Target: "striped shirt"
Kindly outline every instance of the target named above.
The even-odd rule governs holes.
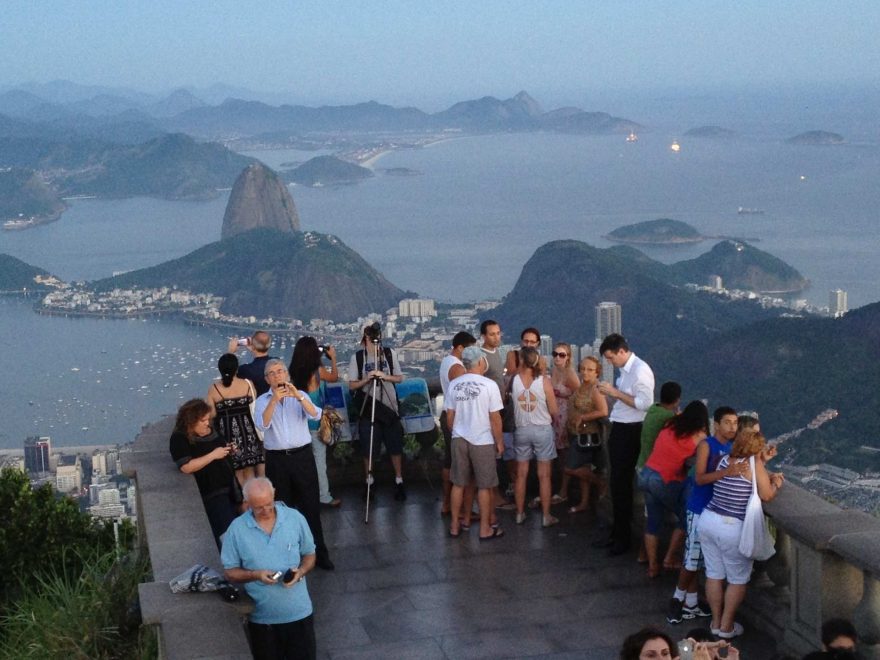
[[[714,483],[713,496],[706,508],[720,515],[733,517],[743,520],[752,489],[752,482],[741,476],[730,477],[726,476]],[[717,470],[726,469],[731,459],[725,455],[718,464]],[[748,461],[748,459],[733,459],[739,462]]]

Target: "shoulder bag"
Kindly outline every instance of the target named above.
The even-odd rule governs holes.
[[[749,458],[752,480],[752,491],[748,502],[742,527],[739,545],[739,551],[748,558],[760,561],[765,561],[775,554],[774,542],[769,530],[764,516],[762,504],[757,491],[757,478],[755,466],[755,459],[754,455]]]

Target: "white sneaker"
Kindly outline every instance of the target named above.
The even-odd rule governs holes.
[[[517,513],[515,517],[515,522],[518,526],[524,523],[527,517],[525,512],[521,513]]]
[[[741,635],[744,633],[744,627],[739,623],[735,622],[732,631],[724,631],[720,629],[712,629],[711,632],[718,637],[722,639],[731,639]]]

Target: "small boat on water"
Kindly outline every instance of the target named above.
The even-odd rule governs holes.
[[[766,212],[762,209],[745,207],[740,206],[737,211],[738,215],[762,215]]]
[[[632,131],[630,131],[630,132],[626,138],[626,142],[634,142],[638,141],[638,136]]]
[[[681,148],[679,144],[676,140],[673,140],[672,144],[670,145],[670,149],[674,152],[678,153],[681,149]]]

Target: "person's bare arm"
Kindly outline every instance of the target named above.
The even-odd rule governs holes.
[[[548,376],[542,379],[548,411],[551,416],[556,416],[559,409],[555,394],[553,390],[551,379]]]
[[[238,567],[224,569],[224,577],[231,582],[240,583],[245,583],[255,581],[259,581],[265,584],[274,584],[278,581],[271,578],[273,571],[266,569],[254,570],[250,570]]]
[[[180,466],[180,471],[187,474],[191,474],[199,471],[216,460],[221,460],[226,458],[230,452],[230,446],[224,445],[214,449],[209,453],[196,458],[192,458],[186,463]]]
[[[504,446],[502,424],[502,417],[500,411],[490,412],[490,423],[493,437],[495,441],[497,457],[500,457],[504,451]]]

